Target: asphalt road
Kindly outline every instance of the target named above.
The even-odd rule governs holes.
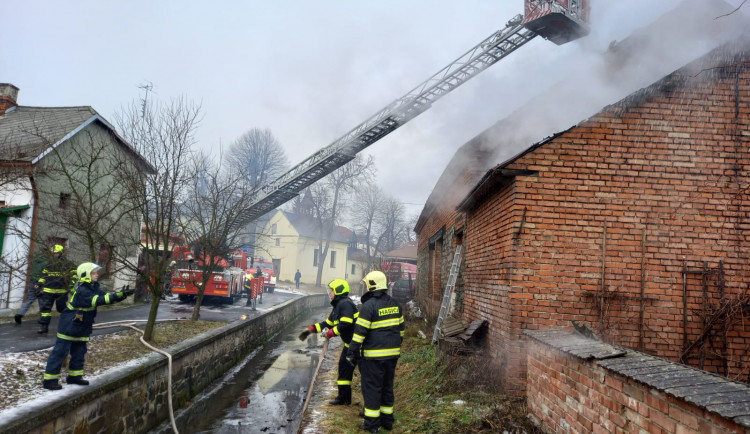
[[[53,316],[48,335],[36,334],[39,327],[37,321],[39,317],[37,313],[26,315],[20,325],[13,322],[0,324],[0,352],[22,352],[39,350],[53,347],[56,337],[58,315]],[[234,305],[222,304],[216,304],[204,302],[200,310],[200,319],[212,321],[232,322],[239,319],[243,314],[250,317],[259,315],[290,299],[303,296],[305,293],[288,291],[278,289],[272,293],[263,293],[263,303],[258,305],[254,312],[251,307],[245,305],[247,299],[238,300]],[[147,320],[151,304],[138,304],[127,308],[104,310],[100,308],[97,315],[95,324],[125,320]],[[160,302],[157,319],[184,319],[191,318],[194,306],[192,303],[182,303],[174,296]],[[123,329],[123,327],[94,330],[93,335],[111,333]]]

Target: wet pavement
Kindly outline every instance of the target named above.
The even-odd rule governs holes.
[[[39,317],[38,313],[30,313],[25,316],[20,325],[13,322],[0,323],[0,352],[22,352],[39,350],[51,347],[55,344],[58,316],[55,311],[47,335],[40,335],[36,333],[39,328],[37,321]],[[200,310],[200,319],[210,321],[231,322],[239,319],[244,315],[250,317],[257,316],[290,299],[304,296],[304,293],[288,290],[278,289],[271,293],[263,293],[263,304],[257,304],[257,310],[253,311],[251,307],[245,306],[246,302],[244,298],[231,305],[227,304],[214,303],[205,301]],[[138,304],[127,308],[113,309],[99,308],[95,325],[100,325],[107,322],[126,320],[147,320],[151,304]],[[181,303],[175,295],[161,301],[157,315],[157,319],[189,319],[192,315],[194,303]],[[93,335],[97,335],[116,332],[125,328],[117,327],[94,330]]]
[[[194,399],[192,405],[176,415],[178,426],[189,423],[189,431],[195,433],[296,433],[300,423],[302,408],[320,357],[324,339],[312,334],[304,343],[297,336],[307,325],[325,318],[330,309],[322,308],[305,314],[296,320],[260,349],[255,351],[208,392]],[[164,425],[151,433],[168,432],[170,428]]]

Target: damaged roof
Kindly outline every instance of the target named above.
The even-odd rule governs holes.
[[[545,142],[548,138],[567,130],[611,104],[654,82],[744,32],[746,25],[745,18],[738,14],[726,16],[719,20],[713,18],[736,9],[722,0],[686,0],[651,24],[635,31],[625,40],[612,42],[606,52],[591,59],[582,59],[579,71],[555,83],[522,105],[510,115],[491,126],[458,149],[439,178],[428,198],[414,229],[419,232],[430,216],[440,207],[453,209],[476,189],[477,184],[493,166],[498,169],[498,162],[512,160]],[[691,47],[690,52],[674,49],[677,44]],[[697,22],[702,25],[690,26],[684,24]],[[598,87],[592,92],[593,81]]]

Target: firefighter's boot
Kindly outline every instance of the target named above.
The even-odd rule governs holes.
[[[60,390],[63,388],[62,387],[57,380],[45,380],[47,381],[43,381],[43,388],[49,390]]]
[[[48,324],[40,324],[40,329],[36,332],[39,334],[47,334],[48,332]]]
[[[14,320],[17,324],[21,324],[23,316],[19,314],[17,314],[14,316]]]
[[[74,384],[79,385],[86,386],[90,384],[88,380],[84,380],[81,376],[72,376],[74,377],[69,376],[68,378],[67,376],[66,382],[69,384]]]
[[[328,402],[331,405],[351,405],[351,386],[338,386],[338,396],[334,399]]]

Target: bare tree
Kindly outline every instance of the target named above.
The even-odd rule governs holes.
[[[247,210],[243,205],[251,192],[249,186],[241,181],[243,174],[230,168],[228,163],[219,160],[216,164],[206,155],[197,155],[191,163],[192,181],[188,189],[189,195],[181,206],[180,228],[187,242],[192,245],[200,245],[201,279],[196,302],[191,319],[196,321],[200,316],[200,308],[208,282],[233,250],[238,249],[241,245],[242,233],[236,229],[241,227],[243,216]]]
[[[406,238],[405,233],[405,215],[404,205],[393,197],[389,196],[383,199],[381,212],[377,221],[378,233],[376,244],[376,250],[382,255],[400,246]]]
[[[133,102],[116,115],[116,122],[122,135],[155,169],[155,173],[145,173],[123,165],[118,175],[128,190],[127,199],[142,218],[142,234],[137,243],[142,259],[141,263],[129,261],[127,256],[122,258],[132,271],[136,272],[149,288],[152,294],[150,311],[143,338],[149,342],[153,339],[154,325],[174,244],[180,210],[179,203],[184,201],[191,182],[190,160],[194,143],[194,134],[200,119],[200,106],[180,98],[164,104],[145,99],[140,102]]]
[[[333,232],[344,213],[346,202],[349,194],[362,183],[368,182],[374,174],[372,156],[365,158],[359,155],[353,160],[332,173],[322,180],[311,187],[313,203],[313,216],[317,221],[319,229],[319,253],[316,285],[321,286],[323,268],[328,252]]]
[[[384,195],[382,190],[372,182],[363,183],[361,188],[356,193],[355,198],[357,206],[352,209],[352,217],[357,233],[364,237],[366,256],[366,261],[365,274],[375,268],[377,261],[374,252],[374,242],[377,223],[382,207],[383,197]]]
[[[110,261],[112,248],[118,247],[131,252],[137,245],[132,238],[140,232],[137,223],[141,220],[132,204],[123,193],[125,189],[117,177],[122,165],[129,165],[135,170],[148,170],[129,157],[125,152],[114,149],[118,140],[102,130],[86,130],[68,140],[65,147],[55,147],[39,164],[37,171],[44,172],[51,182],[39,184],[39,194],[48,196],[48,200],[39,201],[43,208],[39,214],[41,220],[47,221],[79,240],[85,249],[79,252],[81,259],[93,262]],[[111,264],[99,263],[111,273],[118,271],[106,265],[118,266],[113,260]],[[121,245],[126,240],[133,244]]]
[[[230,146],[227,159],[232,170],[243,175],[243,179],[248,183],[251,188],[256,189],[277,178],[286,172],[289,166],[288,159],[284,150],[270,129],[254,128],[245,133]]]

